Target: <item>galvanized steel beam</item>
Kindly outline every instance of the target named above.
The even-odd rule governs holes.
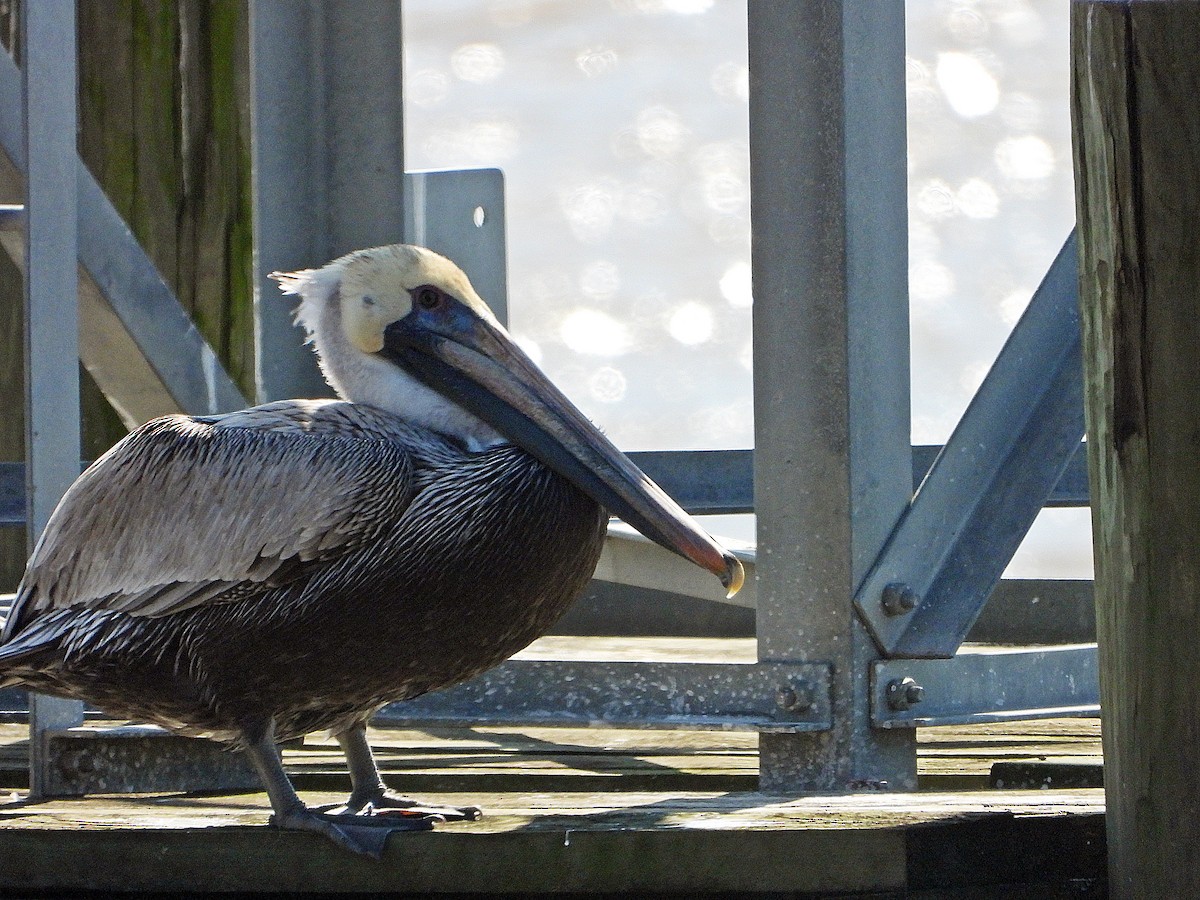
[[[1099,716],[1098,660],[1096,646],[1092,645],[1017,650],[974,648],[964,650],[951,659],[898,659],[876,662],[872,668],[871,716],[873,724],[880,729],[1068,716]]]
[[[130,726],[108,727],[82,726],[47,733],[48,757],[54,761],[47,771],[44,793],[48,796],[79,796],[94,793],[121,793],[227,791],[251,791],[261,789],[261,782],[253,765],[246,755],[209,740],[178,736],[154,726]]]
[[[916,787],[915,745],[911,734],[872,730],[869,707],[869,666],[878,652],[853,610],[853,593],[911,498],[907,277],[907,203],[903,2],[830,2],[815,3],[751,2],[749,12],[751,222],[754,293],[755,490],[758,530],[757,628],[760,660],[832,663],[832,731],[816,735],[764,735],[760,741],[761,782],[765,791],[840,790],[860,786]]]
[[[627,455],[686,510],[693,515],[753,513],[753,450],[718,450],[714,451],[632,451]],[[22,524],[24,520],[23,463],[0,463],[0,525]],[[1086,459],[1081,450],[1072,456],[1065,472],[1047,501],[1046,506],[1086,506],[1088,502]],[[913,446],[913,463],[914,493],[928,472],[942,446]]]
[[[1044,503],[1044,507],[1079,507],[1088,506],[1090,501],[1087,461],[1084,445],[1081,443],[1069,459],[1059,478]],[[914,495],[926,478],[944,447],[943,445],[913,445],[913,489]]]
[[[950,657],[961,644],[1019,544],[1079,449],[1084,432],[1075,238],[1073,233],[1061,250],[966,412],[932,467],[872,571],[857,592],[855,603],[885,654],[895,657]]]
[[[628,453],[629,458],[684,508],[693,514],[754,513],[753,475],[754,455],[753,450],[713,450],[709,451],[644,451]]]
[[[280,301],[278,286],[266,277],[273,270],[294,270],[320,265],[352,250],[396,242],[402,238],[404,221],[402,67],[400,3],[395,0],[252,0],[250,7],[250,49],[257,390],[259,402],[298,396],[331,396],[299,328],[292,321],[292,304]]]
[[[27,162],[26,228],[30,237],[25,252],[25,399],[28,544],[31,550],[60,498],[78,475],[80,437],[78,364],[76,188],[76,60],[75,5],[73,0],[48,0],[22,8],[21,20],[24,60],[22,78],[24,154]],[[30,695],[30,769],[31,795],[46,796],[50,762],[46,731],[82,722],[83,703],[38,695]]]
[[[546,725],[598,725],[628,728],[694,728],[788,733],[822,731],[830,727],[830,679],[827,665],[795,663],[719,664],[677,662],[594,662],[539,660],[511,660],[464,684],[386,707],[377,718],[388,723]]]

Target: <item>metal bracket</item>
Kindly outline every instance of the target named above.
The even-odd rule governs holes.
[[[978,649],[964,650],[951,659],[911,659],[878,661],[872,665],[871,718],[874,728],[894,728],[1070,716],[1094,716],[1099,714],[1099,689],[1097,652],[1095,644],[1027,650],[1002,650]]]
[[[501,322],[508,324],[505,200],[503,172],[496,168],[411,172],[404,177],[404,240],[433,250],[453,259],[471,280],[473,285]]]
[[[377,718],[388,723],[458,725],[484,724],[582,726],[600,725],[627,728],[691,728],[785,733],[828,730],[831,726],[830,666],[822,664],[762,662],[751,664],[721,664],[670,662],[607,662],[511,660],[464,684],[386,707]]]

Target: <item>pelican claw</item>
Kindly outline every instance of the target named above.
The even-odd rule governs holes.
[[[370,797],[361,800],[352,795],[344,809],[355,813],[382,816],[424,815],[439,816],[445,821],[475,821],[482,818],[482,810],[476,806],[468,806],[462,807],[433,804],[396,794],[390,791],[374,792]]]

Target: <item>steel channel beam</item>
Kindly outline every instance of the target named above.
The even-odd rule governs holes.
[[[484,724],[586,726],[600,725],[627,728],[694,728],[788,733],[824,731],[830,728],[830,682],[828,665],[792,663],[722,664],[676,662],[608,662],[511,660],[464,684],[386,707],[378,717],[390,723],[461,725]]]
[[[856,605],[886,655],[894,657],[953,657],[1021,541],[1079,448],[1084,433],[1075,236],[1071,233],[960,422],[928,474],[873,569],[856,594]]]
[[[630,459],[688,511],[694,514],[752,513],[754,509],[753,484],[754,455],[752,450],[714,450],[710,451],[644,451],[628,453]]]
[[[603,581],[666,592],[749,608],[757,605],[756,554],[753,548],[735,546],[729,549],[742,561],[746,578],[743,588],[732,598],[726,597],[723,589],[705,572],[681,557],[660,547],[624,523],[614,522],[609,525],[608,535],[593,577]]]
[[[1088,645],[1024,650],[972,650],[948,659],[899,659],[877,662],[872,669],[872,721],[877,728],[898,729],[935,725],[970,723],[1067,716],[1099,716],[1098,656],[1095,644]]]
[[[714,450],[709,451],[641,451],[628,454],[633,461],[692,514],[754,513],[753,480],[754,450]],[[1075,507],[1089,505],[1088,473],[1082,445],[1071,457],[1067,467],[1044,504],[1048,507]],[[912,488],[914,495],[943,449],[943,445],[913,445]]]
[[[686,510],[693,515],[753,513],[753,450],[717,450],[713,451],[634,451],[627,455]],[[23,463],[0,463],[0,526],[24,524]],[[1088,502],[1086,458],[1082,452],[1077,452],[1047,502],[1047,506],[1085,506]],[[928,472],[942,446],[921,445],[913,447],[914,459],[913,468],[914,492]]]
[[[1070,457],[1066,466],[1045,502],[1044,507],[1080,507],[1089,505],[1090,499],[1087,462],[1084,446],[1082,442]],[[943,449],[943,445],[913,445],[913,489],[914,495],[926,478]]]
[[[832,731],[824,734],[763,735],[760,741],[760,778],[764,791],[837,790],[869,785],[916,788],[915,745],[912,734],[872,730],[869,711],[869,666],[878,653],[853,610],[853,593],[911,498],[907,277],[907,204],[903,2],[826,2],[813,3],[757,2],[749,4],[751,222],[754,293],[755,496],[758,532],[757,634],[760,660],[832,663]]]
[[[1040,578],[1003,578],[971,631],[970,641],[1015,647],[1048,644],[1090,643],[1096,641],[1096,612],[1092,604],[1092,581],[1044,580]],[[686,584],[664,578],[655,582],[644,576],[643,560],[636,559],[636,568],[619,566],[606,571],[604,561],[596,569],[595,580],[616,586],[606,592],[608,598],[625,601],[650,602],[661,607],[670,604],[678,598],[697,598],[735,606],[754,607],[754,602],[738,602],[742,593],[731,600],[714,600],[712,595],[688,590]],[[13,602],[13,594],[0,594],[0,619],[4,619]],[[616,538],[610,533],[605,555],[615,546],[631,544],[632,539]],[[754,565],[751,561],[746,572],[746,590],[754,590]],[[598,587],[594,582],[585,594],[593,593]],[[602,634],[598,630],[587,634]]]
[[[404,194],[402,75],[400,3],[393,0],[251,0],[250,11],[251,112],[254,216],[257,391],[260,402],[296,396],[330,396],[330,392],[292,317],[292,304],[281,300],[277,285],[266,277],[272,271],[301,269],[324,263],[353,250],[396,242],[403,236]]]
[[[50,796],[78,796],[94,793],[121,793],[259,790],[262,785],[252,763],[246,755],[206,739],[182,737],[153,726],[130,726],[108,727],[83,726],[49,733],[46,738],[53,763],[47,774],[46,794]]]
[[[24,65],[22,76],[24,153],[27,165],[26,227],[29,237],[25,253],[25,382],[28,544],[31,550],[57,503],[78,474],[80,438],[79,405],[77,292],[76,111],[76,29],[74,0],[46,0],[23,8],[21,19]],[[33,797],[46,796],[50,761],[46,732],[82,722],[83,703],[38,695],[30,695],[30,784]]]

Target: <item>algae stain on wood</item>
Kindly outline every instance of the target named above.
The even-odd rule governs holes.
[[[81,137],[81,154],[233,376],[249,396],[253,385],[253,334],[251,280],[247,8],[244,2],[85,1],[80,3],[81,82],[87,117]],[[110,33],[119,38],[111,42],[99,38]]]

